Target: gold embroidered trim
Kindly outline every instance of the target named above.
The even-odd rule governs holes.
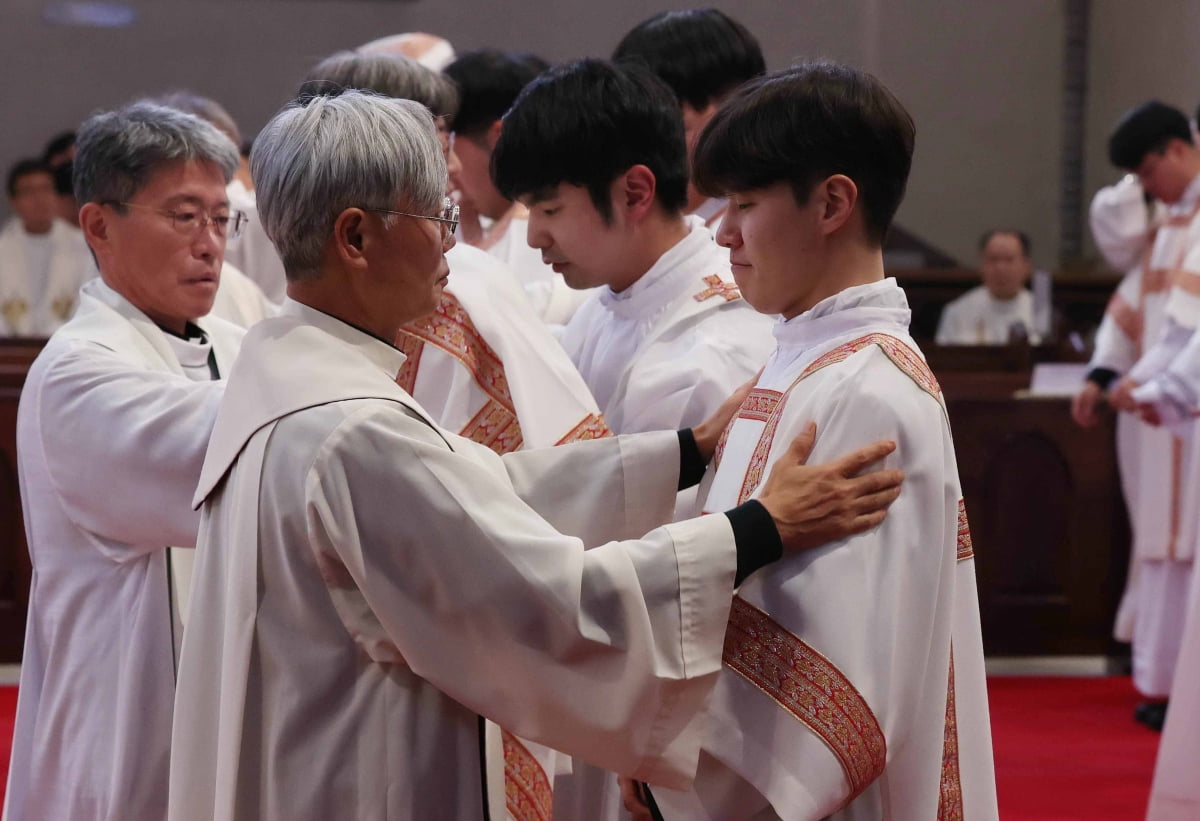
[[[551,821],[553,808],[553,791],[548,778],[538,761],[518,739],[506,730],[501,730],[505,768],[505,790],[506,808],[510,816],[517,821]]]
[[[781,392],[765,389],[755,388],[747,396],[740,407],[736,417],[766,422],[770,414],[778,404],[783,395]]]
[[[1174,283],[1176,272],[1174,269],[1150,269],[1143,272],[1142,277],[1142,289],[1143,293],[1156,293],[1168,290]]]
[[[600,414],[589,414],[559,440],[555,445],[567,444],[573,442],[590,440],[609,437],[614,435]]]
[[[516,415],[493,399],[489,399],[481,409],[467,424],[462,430],[460,435],[482,445],[488,447],[498,454],[502,455],[519,450],[523,443],[522,433]]]
[[[832,663],[757,607],[735,596],[725,639],[723,661],[730,670],[740,675],[814,732],[830,749],[840,762],[850,786],[849,804],[882,773],[886,760],[886,741],[878,722],[867,703],[850,682]]]
[[[958,744],[953,655],[953,649],[951,649],[944,730],[944,736],[939,803],[937,817],[938,821],[963,821],[964,813]]]
[[[733,301],[741,298],[740,291],[736,284],[723,281],[719,275],[715,274],[705,277],[701,280],[709,287],[693,295],[693,299],[699,302],[706,300],[714,296],[720,296],[726,301]]]
[[[396,383],[412,396],[415,386],[415,382],[420,360],[425,344],[421,339],[402,331],[397,334],[396,345],[405,355],[406,359],[396,378]]]
[[[973,543],[964,501],[960,499],[958,503],[957,528],[957,562],[974,558]]]

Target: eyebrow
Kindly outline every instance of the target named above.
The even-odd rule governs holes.
[[[544,186],[526,194],[525,197],[528,201],[527,205],[537,205],[558,197],[558,185],[552,186]]]
[[[204,201],[199,197],[187,194],[178,194],[169,198],[163,203],[163,207],[170,207],[178,205],[195,205],[203,208],[205,205]],[[216,204],[215,208],[229,208],[230,204],[228,200],[222,200]]]

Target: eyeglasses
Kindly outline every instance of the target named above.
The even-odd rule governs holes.
[[[248,219],[244,212],[232,211],[227,214],[211,215],[198,210],[181,210],[161,209],[123,201],[108,201],[104,204],[117,205],[150,211],[170,219],[174,228],[178,233],[189,236],[194,236],[211,224],[216,232],[222,238],[235,239],[240,236]]]
[[[460,219],[460,206],[454,202],[447,196],[443,203],[443,209],[440,216],[434,216],[410,213],[378,208],[364,208],[364,210],[376,213],[384,213],[430,220],[441,223],[445,226],[443,230],[445,235],[453,235],[457,229]]]

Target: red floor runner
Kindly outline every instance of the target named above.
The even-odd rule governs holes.
[[[1134,723],[1131,717],[1137,698],[1128,677],[1098,678],[1045,678],[1008,677],[990,679],[989,686],[1001,819],[1005,821],[1136,821],[1144,815],[1159,735]],[[17,691],[15,687],[0,687],[0,775],[7,775]],[[0,800],[7,779],[0,777]]]

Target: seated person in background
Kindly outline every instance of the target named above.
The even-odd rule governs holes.
[[[983,283],[945,306],[939,324],[935,342],[940,345],[1005,345],[1015,337],[1023,337],[1036,344],[1039,340],[1034,323],[1034,299],[1026,286],[1033,272],[1030,240],[1022,230],[994,229],[984,234],[979,243]]]
[[[21,160],[10,169],[7,185],[9,204],[15,215],[0,232],[0,336],[48,336],[71,317],[78,300],[78,292],[89,264],[87,248],[81,232],[58,217],[58,200],[52,171],[38,159]]]

